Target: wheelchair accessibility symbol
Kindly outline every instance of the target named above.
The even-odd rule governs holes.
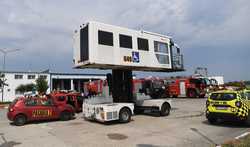
[[[132,61],[135,63],[139,63],[140,61],[139,56],[139,52],[132,52]]]

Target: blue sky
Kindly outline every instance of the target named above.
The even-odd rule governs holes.
[[[0,0],[0,48],[17,49],[22,49],[22,51],[8,54],[7,59],[7,70],[22,70],[41,71],[49,68],[53,71],[60,72],[97,72],[101,73],[104,71],[88,70],[72,70],[72,39],[73,31],[79,27],[79,25],[89,20],[93,20],[134,29],[142,29],[172,36],[181,47],[184,56],[186,72],[178,73],[178,75],[191,75],[197,66],[207,67],[210,75],[223,75],[226,81],[237,80],[250,80],[250,31],[249,27],[250,21],[250,1],[246,0],[177,0],[128,0],[124,1],[114,0],[76,0],[72,1],[66,0]],[[167,73],[160,73],[160,75],[170,76],[173,74]],[[141,73],[140,71],[139,75],[149,75],[152,73]],[[0,59],[3,57],[1,54]]]

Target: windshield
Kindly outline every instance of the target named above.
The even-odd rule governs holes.
[[[204,80],[206,85],[210,85],[211,83],[211,81],[209,79],[205,78]]]
[[[236,99],[236,94],[234,93],[213,93],[210,97],[210,99],[215,100],[231,100]]]
[[[201,78],[196,78],[198,79],[192,79],[189,81],[197,86],[197,87],[202,84],[207,85],[208,84],[206,80]]]
[[[248,100],[250,100],[250,92],[246,92],[246,94],[245,94]]]

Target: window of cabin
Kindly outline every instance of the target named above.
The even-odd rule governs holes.
[[[113,33],[112,32],[108,32],[99,30],[98,33],[98,43],[102,45],[113,46]]]
[[[149,46],[148,41],[147,39],[139,38],[137,38],[138,48],[138,50],[142,50],[147,51],[149,50]]]
[[[167,55],[168,51],[168,44],[167,43],[157,42],[159,41],[154,41],[154,51],[157,52],[162,53],[166,53]]]
[[[81,61],[85,61],[89,59],[89,40],[88,31],[89,33],[88,25],[86,26],[80,30],[80,55]]]
[[[130,36],[121,34],[120,33],[119,38],[120,47],[132,49],[132,36]]]
[[[169,64],[170,62],[170,60],[168,48],[168,44],[166,43],[161,42],[157,41],[154,41],[154,51],[157,59],[160,64]]]

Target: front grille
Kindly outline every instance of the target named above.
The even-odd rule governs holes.
[[[229,105],[221,105],[215,104],[212,106],[217,107],[232,107]]]
[[[116,110],[114,113],[113,111],[113,118],[118,118],[118,114]]]
[[[106,115],[107,120],[115,119],[118,118],[118,114],[117,111],[113,111],[115,112],[107,112],[106,114],[107,116]]]
[[[106,114],[107,120],[113,119],[112,118],[112,112],[107,112]]]

